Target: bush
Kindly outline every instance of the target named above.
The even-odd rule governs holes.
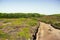
[[[37,17],[37,18],[41,16],[43,16],[37,13],[0,13],[0,18],[26,18]]]

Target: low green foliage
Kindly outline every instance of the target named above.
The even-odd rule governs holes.
[[[27,25],[33,26],[37,25],[37,21],[35,20],[29,20],[31,21],[27,21]]]
[[[1,22],[0,23],[2,23],[2,25],[0,25],[0,29],[4,29],[5,32],[2,32],[0,33],[1,37],[0,38],[2,38],[2,40],[5,40],[5,38],[7,38],[7,36],[9,36],[9,39],[14,40],[17,39],[17,35],[18,37],[23,38],[23,37],[28,40],[29,38],[31,38],[31,35],[30,34],[31,34],[30,29],[36,25],[37,25],[37,23],[38,22],[37,19],[33,19],[33,18],[14,18],[12,19],[12,18],[10,19],[8,18],[5,19],[4,17],[3,19],[0,20],[4,20]],[[12,34],[16,32],[17,34],[14,34],[16,37],[15,39],[14,36],[12,35],[11,34]],[[8,33],[6,34],[6,32]],[[8,35],[9,33],[10,35]],[[19,31],[19,30],[21,30]],[[10,34],[10,33],[12,33]],[[3,34],[2,34],[3,33]]]
[[[57,16],[53,15],[55,16],[51,15],[46,16],[48,15],[42,15],[35,13],[36,14],[32,13],[23,14],[25,13],[21,14],[23,13],[16,13],[14,14],[10,13],[12,14],[7,14],[3,13],[3,14],[0,13],[1,14],[0,17],[0,22],[1,26],[0,24],[0,29],[4,29],[6,31],[13,33],[17,32],[16,33],[18,34],[14,34],[17,36],[17,35],[22,38],[23,38],[23,37],[27,39],[31,37],[30,33],[31,35],[30,30],[31,28],[36,26],[38,23],[38,21],[42,21],[46,23],[53,24],[56,26],[58,26],[59,29],[60,25],[60,17],[58,16]],[[9,37],[6,37],[11,35],[9,32],[7,35],[5,32],[4,32],[0,30],[0,38],[7,38]],[[10,37],[13,37],[13,38],[13,39],[10,40],[14,40],[14,38],[15,37],[13,36]],[[3,28],[7,28],[5,29]],[[7,15],[8,15],[8,16],[7,17]],[[32,30],[33,30],[33,29],[32,28]],[[10,34],[10,35],[8,35],[9,34]]]
[[[47,23],[54,25],[57,29],[60,29],[60,14],[56,14],[52,15],[47,15],[43,17],[40,17],[40,21]]]
[[[28,38],[26,39],[30,38],[29,28],[23,28],[22,30],[21,28],[21,32],[18,32],[18,36]]]
[[[9,35],[5,33],[1,30],[0,31],[0,38],[8,38]]]
[[[0,26],[0,29],[4,28],[6,26]]]
[[[54,27],[58,29],[60,29],[60,23],[57,23],[53,24]]]
[[[39,14],[40,13],[0,13],[0,18],[28,18],[37,17],[37,18],[41,16],[44,16]]]

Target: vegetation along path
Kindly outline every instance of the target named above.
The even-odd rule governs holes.
[[[38,31],[36,36],[36,40],[60,40],[60,30],[54,28],[49,24],[45,24],[47,23],[40,22],[40,28],[39,26]]]

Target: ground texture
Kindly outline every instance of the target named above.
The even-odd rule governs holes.
[[[36,40],[60,40],[60,30],[54,28],[49,24],[45,24],[47,23],[40,22],[40,27],[39,27]]]

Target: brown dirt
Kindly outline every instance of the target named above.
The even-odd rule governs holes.
[[[36,40],[60,40],[60,30],[54,28],[49,24],[45,24],[47,23],[40,22],[40,27],[39,27]]]

